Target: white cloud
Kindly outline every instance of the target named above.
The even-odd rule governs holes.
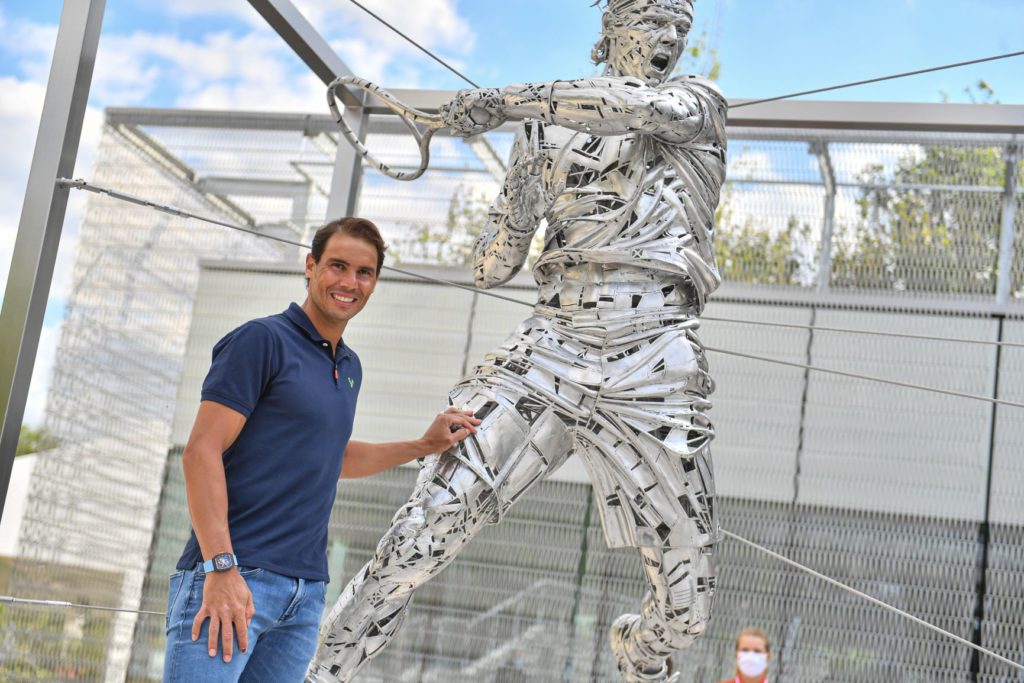
[[[177,19],[221,15],[244,20],[236,29],[178,36],[163,31],[138,31],[127,34],[104,34],[100,42],[75,176],[88,178],[101,132],[103,106],[142,106],[157,101],[183,107],[275,111],[326,112],[324,87],[248,4],[232,0],[176,0],[172,3],[138,0]],[[10,57],[9,69],[20,76],[0,76],[0,128],[5,138],[5,162],[0,168],[0,283],[7,280],[58,27],[7,16],[9,12],[0,7],[0,48]],[[411,45],[352,4],[334,0],[298,0],[297,5],[354,72],[391,87],[427,87],[442,69]],[[470,54],[477,38],[466,20],[459,15],[453,0],[422,0],[414,4],[366,0],[367,6],[460,69],[464,65],[456,58]],[[62,306],[68,295],[86,197],[82,192],[71,192],[48,305]],[[44,327],[26,413],[26,422],[39,423],[42,419],[60,326]]]
[[[5,284],[12,253],[22,204],[45,91],[41,84],[23,81],[10,77],[0,77],[0,128],[5,136],[4,163],[0,165],[0,274]]]
[[[352,3],[336,0],[297,0],[296,7],[356,74],[367,78],[384,81],[385,87],[424,87],[430,84],[424,80],[444,69],[411,44]],[[284,43],[250,5],[236,0],[179,0],[169,3],[152,0],[137,0],[143,4],[177,18],[228,16],[243,20],[252,34],[236,38],[234,43],[214,57],[201,49],[191,54],[179,54],[182,58],[203,54],[211,59],[204,59],[196,72],[184,71],[179,75],[186,79],[196,75],[211,76],[210,67],[222,59],[238,65],[279,57],[281,64],[292,63],[291,77],[295,78],[302,67]],[[476,36],[467,20],[459,14],[453,0],[420,0],[414,3],[398,3],[387,0],[364,0],[363,4],[425,47],[431,50],[460,70],[466,66],[458,57],[470,54],[476,43]],[[198,101],[218,101],[232,90],[222,82],[210,85],[210,92],[194,99]],[[255,35],[268,40],[256,52],[248,49]],[[127,63],[129,75],[139,67]]]
[[[48,75],[53,49],[56,42],[57,26],[36,23],[19,19],[10,20],[3,14],[3,8],[0,8],[0,47],[16,57],[16,66],[31,81],[45,83]]]
[[[42,328],[36,360],[31,381],[23,422],[36,427],[41,426],[44,420],[47,395],[50,383],[55,357],[56,347],[59,341],[62,324]]]
[[[474,48],[476,37],[467,20],[460,16],[452,0],[419,0],[415,2],[394,2],[390,0],[362,0],[365,6],[417,42],[430,49],[450,50],[466,55]],[[402,38],[367,13],[350,3],[336,0],[297,0],[296,5],[321,34],[330,37],[349,35],[362,36],[371,46],[391,52],[397,49],[417,51]]]
[[[6,286],[46,92],[46,86],[57,30],[56,26],[9,19],[0,11],[0,47],[14,58],[15,65],[24,77],[0,76],[0,127],[5,139],[4,164],[0,166],[0,281]],[[49,308],[63,308],[67,295],[78,243],[78,232],[86,199],[74,191],[69,198],[48,301]],[[43,328],[26,409],[25,422],[39,424],[43,418],[46,394],[60,330],[58,324]],[[86,112],[74,175],[82,176],[91,167],[102,124],[102,112],[90,106]]]

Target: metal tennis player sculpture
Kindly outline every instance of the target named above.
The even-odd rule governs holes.
[[[426,462],[407,504],[398,511],[370,561],[345,588],[321,630],[322,643],[306,680],[323,683],[352,680],[362,665],[382,651],[398,631],[415,590],[446,567],[483,526],[496,523],[521,496],[575,454],[588,469],[609,547],[636,547],[650,588],[637,613],[618,617],[609,636],[622,679],[631,683],[676,681],[669,655],[690,645],[706,628],[715,587],[715,547],[719,538],[709,446],[714,433],[706,413],[713,384],[697,330],[704,302],[720,281],[713,250],[713,219],[724,177],[726,100],[710,81],[690,76],[670,79],[692,23],[692,0],[608,0],[592,59],[607,66],[600,77],[460,91],[434,118],[404,107],[379,88],[357,78],[333,84],[332,89],[344,84],[365,88],[429,130],[418,137],[424,161],[419,172],[404,175],[379,164],[360,146],[369,163],[393,177],[417,177],[426,166],[430,133],[443,126],[464,137],[482,133],[509,121],[520,121],[506,176],[475,249],[474,281],[479,288],[500,286],[520,270],[541,219],[547,219],[544,250],[534,269],[540,292],[533,314],[450,391],[450,404],[473,409],[483,420],[476,434]]]

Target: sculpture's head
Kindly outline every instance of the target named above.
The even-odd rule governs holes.
[[[686,45],[686,37],[693,22],[693,0],[608,0],[602,19],[602,33],[592,52],[594,64],[606,63],[606,74],[642,78],[649,86],[664,82],[671,74]]]

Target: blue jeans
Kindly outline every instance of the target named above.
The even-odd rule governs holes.
[[[264,569],[240,567],[240,571],[253,595],[255,613],[248,629],[249,647],[244,653],[239,650],[236,639],[231,662],[225,663],[219,646],[215,658],[208,655],[209,618],[204,622],[198,641],[191,640],[192,624],[201,606],[205,574],[200,566],[171,574],[166,625],[167,638],[164,677],[164,683],[280,683],[301,682],[316,649],[319,625],[325,602],[325,582],[291,578]]]

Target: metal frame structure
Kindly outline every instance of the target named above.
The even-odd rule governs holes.
[[[106,0],[83,0],[64,4],[27,187],[0,318],[0,413],[4,416],[0,432],[0,504],[5,502],[25,408],[69,195],[68,189],[58,185],[57,180],[74,172]]]
[[[73,172],[106,0],[65,2],[41,120],[0,321],[0,407],[4,417],[0,433],[0,502],[5,499],[25,407],[69,191],[55,181]],[[1024,105],[986,105],[797,101],[766,102],[735,110],[730,119],[730,126],[770,128],[783,136],[824,128],[849,129],[851,140],[870,131],[925,131],[1005,135],[1008,150],[999,256],[1000,276],[995,302],[972,305],[979,314],[1012,314],[1009,304],[1009,273],[1014,239],[1018,162],[1024,138]],[[352,72],[289,0],[249,0],[254,8],[324,83]],[[361,180],[361,160],[348,146],[337,147],[328,211],[329,215],[352,213]],[[362,140],[370,128],[372,115],[391,113],[377,101],[364,101],[362,93],[343,91],[340,95],[352,128]],[[252,117],[261,128],[279,125],[290,129],[297,123],[321,131],[334,130],[328,117],[258,115]],[[447,91],[395,90],[394,95],[411,106],[424,111],[435,111],[453,95]],[[912,306],[930,310],[965,310],[960,303],[919,301]],[[814,292],[778,292],[778,298],[795,303],[811,303]],[[220,115],[186,112],[187,125],[201,125],[202,117]],[[108,122],[117,122],[120,110],[109,110]],[[872,307],[871,301],[857,296],[856,306]],[[153,112],[153,120],[167,121],[164,114]],[[132,123],[140,123],[138,110],[132,110]],[[742,300],[742,287],[730,293]],[[245,113],[232,113],[231,117],[246,117]],[[400,125],[392,119],[382,125]]]

